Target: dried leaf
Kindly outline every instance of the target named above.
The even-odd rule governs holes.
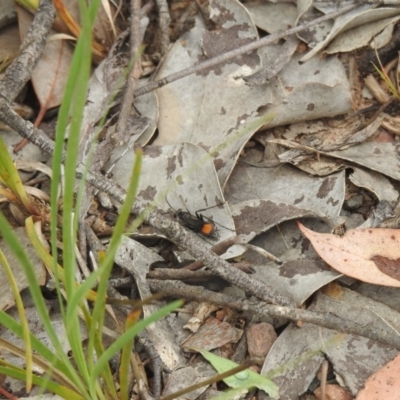
[[[374,193],[376,197],[380,200],[384,200],[395,203],[399,195],[399,193],[394,188],[391,182],[387,178],[380,174],[373,171],[366,170],[361,168],[353,168],[353,172],[349,176],[350,181],[356,186],[365,188],[370,191]]]
[[[281,389],[281,399],[300,399],[299,395],[307,391],[322,363],[327,358],[331,362],[336,375],[342,377],[344,386],[354,395],[362,388],[367,378],[397,355],[398,350],[383,344],[357,335],[339,334],[333,330],[306,323],[300,328],[293,324],[289,325],[274,344],[265,361],[261,374],[273,380]],[[324,313],[332,313],[342,318],[351,320],[363,326],[373,326],[377,329],[390,329],[391,334],[395,335],[399,328],[400,314],[379,301],[375,301],[335,284],[331,284],[323,291],[319,291],[313,299],[310,309]],[[375,400],[386,400],[386,396],[377,396]],[[379,290],[375,286],[375,292]]]
[[[335,19],[334,23],[329,22],[325,22],[325,33],[322,29],[317,30],[313,27],[308,31],[309,37],[307,38],[310,46],[314,47],[301,59],[302,63],[307,61],[324,48],[336,37],[342,33],[348,34],[346,31],[357,26],[370,24],[375,21],[393,16],[398,14],[398,8],[381,8],[377,10],[375,4],[364,4]],[[323,11],[328,12],[332,10],[332,8],[328,6],[329,7]],[[301,33],[303,37],[306,37],[305,33]],[[315,35],[314,31],[319,34],[319,36]],[[316,11],[311,11],[312,13]]]
[[[38,63],[32,75],[32,83],[41,108],[40,113],[37,123],[42,119],[45,112],[49,109],[60,105],[61,103],[72,57],[73,50],[68,42],[64,40],[49,40],[46,45],[43,54]],[[33,18],[27,11],[19,7],[18,9],[19,26],[22,39],[27,35],[27,32]]]
[[[371,400],[378,399],[393,400],[398,399],[398,395],[400,388],[400,382],[398,378],[400,371],[400,354],[396,358],[385,365],[374,374],[369,377],[365,384],[365,388],[358,393],[357,400]]]
[[[345,235],[341,236],[330,234],[321,234],[307,229],[301,223],[297,223],[300,229],[306,237],[310,240],[318,254],[333,268],[342,273],[362,281],[380,285],[400,287],[400,231],[396,229],[365,229],[349,230]]]
[[[261,2],[251,2],[249,3],[245,3],[244,5],[254,21],[257,27],[269,33],[272,33],[282,29],[282,26],[294,26],[296,22],[297,11],[296,10],[296,5],[288,2],[273,3]]]
[[[347,160],[360,166],[363,166],[374,171],[379,172],[396,180],[400,180],[400,176],[398,162],[398,151],[396,143],[378,143],[375,141],[368,141],[355,146],[349,147],[348,149],[324,153],[327,155],[344,160]]]
[[[199,330],[188,338],[183,345],[186,349],[195,348],[200,348],[205,350],[209,350],[221,347],[228,343],[237,343],[242,335],[243,331],[232,326],[226,322],[222,322],[213,317],[209,316]]]
[[[17,56],[21,43],[19,36],[18,27],[14,25],[10,26],[2,29],[2,33],[0,36],[0,62],[9,62]]]

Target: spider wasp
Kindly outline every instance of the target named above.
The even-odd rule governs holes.
[[[215,223],[211,219],[206,217],[198,212],[203,210],[196,211],[195,216],[187,212],[181,210],[175,211],[174,217],[184,226],[189,229],[206,237],[215,238],[219,237],[216,231]]]
[[[218,237],[217,229],[213,220],[207,217],[200,213],[202,211],[207,210],[207,208],[196,211],[194,215],[187,211],[183,211],[180,209],[175,211],[166,199],[168,204],[174,212],[174,216],[180,224],[193,231],[205,237],[213,239],[217,239]]]

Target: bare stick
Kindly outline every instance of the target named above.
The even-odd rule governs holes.
[[[117,140],[119,145],[126,144],[129,139],[129,135],[126,131],[133,104],[134,92],[137,85],[137,82],[141,75],[141,65],[139,53],[142,38],[140,26],[141,11],[140,8],[140,0],[131,0],[130,40],[130,55],[132,59],[136,58],[134,65],[128,76],[128,80],[123,99],[117,125],[116,142]]]
[[[10,103],[14,100],[31,77],[32,73],[38,62],[43,52],[55,15],[55,11],[51,0],[41,0],[33,21],[23,42],[20,49],[20,54],[8,67],[3,78],[0,82],[0,94]]]
[[[172,82],[192,74],[208,69],[245,53],[253,51],[270,44],[278,40],[305,30],[327,20],[332,19],[351,10],[360,5],[356,4],[351,4],[336,11],[325,15],[310,22],[293,28],[282,31],[279,31],[264,38],[248,44],[238,49],[232,50],[202,63],[170,75],[160,80],[151,83],[135,91],[135,97],[138,97],[144,94],[166,85]]]
[[[150,358],[153,368],[153,399],[160,399],[161,387],[161,377],[162,361],[146,331],[146,329],[138,334],[138,340],[140,344],[144,347]]]
[[[226,307],[244,311],[250,311],[257,314],[289,319],[293,321],[301,321],[310,323],[340,332],[362,336],[386,344],[400,350],[400,337],[389,332],[375,327],[371,325],[361,325],[356,322],[339,317],[332,313],[328,313],[278,306],[257,302],[251,301],[245,298],[238,298],[207,290],[202,287],[190,286],[178,281],[167,281],[149,280],[150,289],[154,292],[161,292],[166,295],[191,300],[211,302]]]
[[[55,145],[54,141],[49,138],[43,131],[36,128],[34,126],[30,121],[26,121],[17,114],[10,106],[8,100],[4,96],[2,92],[0,92],[0,120],[6,124],[11,128],[17,132],[21,137],[26,138],[32,143],[39,147],[43,151],[51,155],[55,154],[54,153],[54,149]]]
[[[208,250],[196,236],[191,234],[178,223],[167,218],[160,214],[155,212],[150,212],[146,219],[150,224],[163,233],[175,243],[179,243],[180,247],[185,249],[197,260],[201,261],[210,271],[233,285],[238,287],[269,303],[291,306],[295,306],[295,302],[287,296],[280,293],[274,288],[235,268],[232,268],[229,263],[219,257],[214,253]],[[133,210],[136,215],[138,213]]]
[[[158,269],[150,270],[147,274],[147,278],[161,280],[188,280],[191,282],[202,282],[207,281],[214,277],[215,275],[208,271],[203,270],[199,271],[194,271],[182,269],[170,268],[156,268]]]
[[[166,0],[156,0],[159,16],[159,25],[161,33],[161,54],[164,55],[167,51],[170,43],[169,34],[169,29],[171,18],[169,12],[168,5]]]

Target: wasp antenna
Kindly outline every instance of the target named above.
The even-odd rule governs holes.
[[[167,194],[165,197],[165,201],[166,201],[168,205],[174,213],[174,214],[178,214],[176,213],[180,211],[181,210],[176,211],[178,210],[175,210],[169,202],[167,198]]]
[[[200,212],[205,211],[212,208],[221,206],[225,204],[226,202],[227,201],[222,201],[224,202],[221,202],[212,206],[211,206],[201,209],[198,210],[197,213],[202,213]]]

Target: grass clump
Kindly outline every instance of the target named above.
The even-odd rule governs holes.
[[[125,327],[116,340],[107,349],[103,342],[103,331],[105,324],[107,286],[115,255],[128,219],[136,194],[140,173],[142,154],[140,149],[136,151],[131,180],[126,200],[121,209],[108,249],[99,266],[84,282],[78,282],[75,249],[77,238],[79,207],[84,187],[84,178],[80,183],[77,195],[75,175],[81,127],[91,67],[92,26],[101,0],[94,0],[88,7],[84,1],[79,1],[82,27],[82,32],[77,43],[62,104],[60,109],[56,132],[56,143],[52,167],[53,172],[50,208],[47,216],[41,215],[31,198],[27,195],[5,146],[0,141],[0,181],[3,185],[0,191],[10,201],[23,207],[28,215],[24,223],[29,237],[37,253],[54,279],[65,331],[72,357],[67,355],[54,328],[38,281],[31,261],[4,215],[0,213],[0,232],[8,246],[12,249],[29,281],[29,289],[42,324],[52,345],[48,347],[30,332],[24,306],[11,268],[4,254],[0,250],[0,263],[6,273],[14,295],[20,321],[15,320],[4,311],[0,311],[0,323],[24,341],[24,346],[20,347],[0,337],[0,347],[24,359],[25,369],[0,359],[0,373],[26,382],[27,392],[37,385],[68,400],[129,399],[128,377],[131,373],[132,347],[135,336],[150,324],[160,319],[182,304],[179,300],[160,309],[147,318],[140,320],[141,312],[140,307],[134,308],[126,320]],[[50,221],[51,254],[45,247],[36,231],[41,227],[40,221],[45,218]],[[121,352],[121,358],[118,381],[109,365],[110,359]],[[87,345],[83,346],[82,321],[87,331]],[[64,167],[62,198],[58,198],[62,171]],[[34,367],[39,367],[44,373],[39,377],[33,373]],[[57,242],[61,237],[63,249],[59,254]],[[68,142],[64,153],[67,124],[68,128]],[[63,206],[60,217],[60,199]]]

